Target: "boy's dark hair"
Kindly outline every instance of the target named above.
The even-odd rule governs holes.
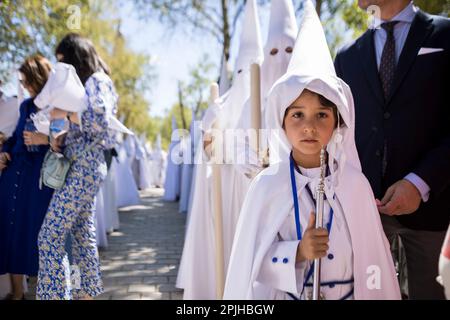
[[[69,33],[59,43],[55,51],[55,55],[62,54],[63,58],[61,62],[73,65],[83,85],[91,75],[96,72],[102,70],[109,75],[110,74],[109,69],[105,62],[100,57],[97,53],[94,46],[90,40],[76,33]]]
[[[310,92],[317,95],[319,99],[320,104],[325,107],[329,107],[332,108],[335,120],[335,124],[334,127],[336,128],[338,124],[338,110],[336,105],[331,101],[322,95],[311,91]]]
[[[308,92],[317,96],[318,96],[319,102],[322,106],[331,108],[333,111],[335,122],[334,127],[336,128],[338,124],[338,110],[336,105],[331,101],[322,95],[310,90],[306,89],[304,89],[302,93],[304,92]],[[282,127],[284,128],[285,124],[284,125],[284,120],[286,117],[289,111],[290,107],[288,107],[285,112],[283,119],[283,123]],[[341,116],[340,118],[340,126],[344,125],[343,124]]]

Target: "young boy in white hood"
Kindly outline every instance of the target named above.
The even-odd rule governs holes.
[[[308,299],[312,296],[313,260],[322,257],[321,276],[321,298],[330,300],[349,299],[400,299],[400,294],[388,242],[384,235],[372,190],[362,172],[354,141],[354,109],[352,96],[349,88],[341,79],[337,78],[319,19],[312,3],[308,0],[304,7],[304,16],[288,71],[274,84],[269,95],[266,117],[270,129],[276,130],[282,142],[289,146],[292,151],[289,158],[268,168],[255,178],[246,197],[239,219],[226,280],[224,299]],[[327,163],[325,182],[324,228],[314,229],[315,194],[320,174],[320,150],[326,147]]]

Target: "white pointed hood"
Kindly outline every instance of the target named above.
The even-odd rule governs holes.
[[[287,71],[273,86],[268,97],[268,109],[266,113],[266,119],[268,127],[277,131],[275,140],[279,142],[279,151],[271,145],[271,153],[280,155],[278,161],[287,161],[291,146],[282,128],[283,119],[286,109],[297,99],[304,89],[319,93],[331,101],[336,105],[340,115],[340,121],[345,124],[336,130],[327,147],[329,155],[330,169],[333,173],[334,168],[333,161],[337,162],[339,167],[343,168],[346,158],[351,159],[352,165],[359,169],[361,168],[354,140],[354,109],[353,100],[350,89],[346,83],[337,77],[321,23],[313,5],[310,0],[307,0],[304,5],[304,14],[290,63]],[[273,133],[270,138],[274,139]]]
[[[231,89],[216,101],[221,109],[218,119],[221,128],[235,128],[238,122],[243,107],[250,95],[250,67],[252,63],[261,63],[263,59],[263,54],[256,0],[248,0],[245,7],[241,33],[240,37],[239,52],[236,60]]]
[[[276,0],[271,2],[270,22],[267,40],[264,49],[264,62],[262,65],[261,92],[265,97],[273,84],[277,80],[285,73],[292,55],[292,51],[298,31],[292,0]]]
[[[248,0],[245,6],[241,33],[240,38],[239,52],[236,60],[235,67],[234,79],[239,71],[244,68],[249,68],[249,65],[256,62],[261,63],[263,56],[260,26],[258,17],[256,0]]]

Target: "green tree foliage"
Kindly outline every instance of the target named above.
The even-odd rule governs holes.
[[[0,69],[0,77],[4,80],[8,77],[15,66],[23,61],[24,58],[32,53],[39,52],[47,56],[53,56],[53,49],[58,39],[69,30],[67,24],[71,15],[70,11],[72,3],[70,0],[48,0],[44,1],[34,0],[27,1],[13,0],[5,0],[0,2],[0,47],[1,62]],[[85,16],[89,14],[89,9],[88,0],[80,0],[77,7],[80,8],[80,16]]]
[[[27,1],[11,0],[1,0],[0,5],[0,55],[0,79],[8,79],[10,72],[20,64],[26,56],[38,51],[54,61],[54,50],[58,42],[69,32],[77,32],[91,39],[99,53],[111,69],[111,75],[119,95],[119,117],[124,116],[126,125],[140,134],[145,132],[150,139],[154,139],[157,133],[155,129],[158,125],[156,120],[151,119],[149,115],[149,103],[145,98],[145,93],[149,91],[154,77],[149,61],[149,56],[131,51],[120,32],[120,20],[111,17],[117,16],[117,2],[82,0],[75,2],[71,0],[31,0]]]
[[[339,9],[338,13],[339,13],[346,24],[347,28],[353,33],[353,37],[355,38],[359,36],[366,31],[367,27],[368,18],[368,14],[362,10],[358,6],[358,0],[344,0],[342,5]],[[449,16],[450,10],[450,0],[414,0],[414,4],[424,11],[431,14],[437,14],[445,16]]]
[[[172,132],[172,118],[175,117],[176,123],[178,129],[183,129],[183,123],[180,111],[180,107],[179,103],[175,103],[168,111],[165,117],[159,121],[160,124],[159,131],[161,135],[162,147],[167,150],[171,140]],[[192,119],[192,110],[188,108],[184,108],[184,116],[187,123],[190,124]],[[186,128],[184,133],[188,134],[190,128]]]
[[[202,114],[203,111],[208,107],[209,91],[209,86],[214,80],[214,64],[210,60],[208,55],[205,53],[196,66],[191,68],[189,78],[187,83],[181,83],[182,90],[184,97],[185,105],[192,110],[193,116],[198,119]]]
[[[169,145],[172,132],[172,117],[175,117],[178,129],[186,129],[188,132],[192,120],[201,118],[202,112],[208,107],[209,91],[209,87],[215,77],[213,70],[215,66],[210,60],[208,55],[205,54],[196,65],[190,68],[189,78],[185,82],[181,81],[179,83],[179,101],[171,107],[164,118],[156,120],[160,122],[160,129],[162,140],[162,144],[164,147]]]
[[[243,11],[246,0],[179,0],[175,1],[171,0],[134,0],[135,5],[142,18],[157,18],[169,28],[178,28],[190,32],[200,31],[216,39],[223,47],[223,54],[229,61],[231,40],[236,29],[236,24],[238,19]],[[258,4],[265,4],[270,2],[270,0],[258,0]]]
[[[421,9],[426,12],[433,14],[442,15],[448,17],[450,14],[450,0],[415,0],[414,3],[416,5]]]

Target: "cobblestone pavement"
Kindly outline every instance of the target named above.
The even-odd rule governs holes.
[[[141,193],[142,205],[124,208],[120,209],[120,229],[108,235],[108,248],[100,250],[101,267],[105,290],[105,292],[96,299],[103,300],[152,300],[157,299],[170,300],[177,300],[182,299],[182,290],[175,288],[176,277],[183,246],[186,215],[178,212],[178,203],[165,202],[161,200],[163,189],[151,189]]]

